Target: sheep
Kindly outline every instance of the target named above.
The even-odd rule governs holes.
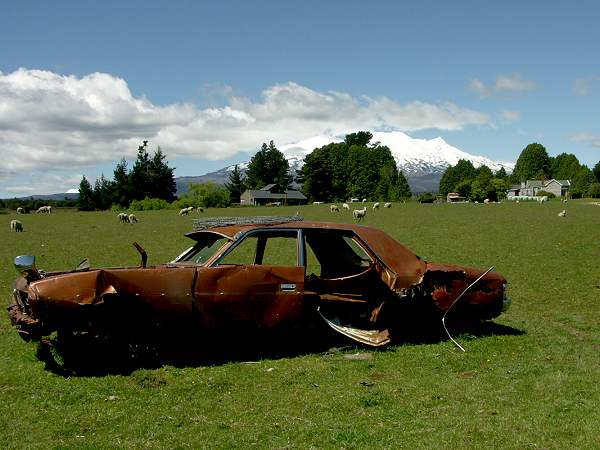
[[[197,207],[197,213],[202,213],[204,212],[204,208],[202,207]]]
[[[36,212],[37,213],[44,213],[51,214],[52,210],[51,206],[47,205],[46,206],[42,206],[37,209]]]
[[[22,207],[17,207],[16,212],[18,214],[24,214],[24,208]]]
[[[380,205],[380,203],[379,202],[375,202],[373,205],[373,210],[378,209],[379,209]]]
[[[364,203],[368,201],[366,200],[368,199],[364,198],[362,199],[362,203]]]
[[[11,231],[19,232],[23,232],[23,224],[21,221],[14,219],[12,221],[11,219],[10,225]]]
[[[541,204],[542,204],[548,201],[548,197],[546,196],[540,196],[542,197],[537,197],[538,202]]]
[[[342,208],[349,211],[350,209],[349,204],[347,203],[343,203],[342,206]]]
[[[117,216],[120,223],[127,223],[128,221],[128,214],[123,212],[122,212],[117,215]]]
[[[362,209],[354,209],[353,212],[353,217],[358,220],[360,221],[366,216],[367,208],[365,207]]]
[[[191,206],[189,207],[188,207],[180,209],[179,214],[180,216],[187,215],[195,209],[193,208],[195,207]]]
[[[391,208],[392,204],[389,202],[385,202],[387,203],[384,203],[383,207],[386,208]]]
[[[562,210],[562,211],[558,213],[558,217],[565,217],[567,213],[567,211],[566,210]]]
[[[330,212],[339,212],[339,207],[337,205],[333,204],[331,204],[330,207]]]
[[[138,221],[137,217],[133,214],[129,214],[128,217],[128,222],[130,223],[134,223],[138,222]]]
[[[490,201],[487,197],[486,199],[484,199],[483,203],[486,204],[490,203]]]

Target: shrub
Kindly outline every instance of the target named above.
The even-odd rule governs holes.
[[[546,196],[550,199],[556,198],[556,195],[550,192],[545,191],[541,190],[537,192],[537,197]]]
[[[596,198],[600,198],[600,183],[592,183],[590,186],[588,193],[589,197]]]
[[[170,209],[171,205],[165,200],[157,198],[149,198],[147,197],[142,200],[133,200],[130,205],[129,209],[136,211],[155,210]]]
[[[431,193],[427,192],[420,195],[417,200],[420,203],[433,203],[435,199],[435,198]]]

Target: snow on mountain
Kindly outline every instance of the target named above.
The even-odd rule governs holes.
[[[413,192],[437,191],[440,179],[444,171],[451,165],[456,165],[459,160],[463,159],[471,161],[476,168],[485,165],[495,172],[503,167],[510,173],[514,168],[514,162],[495,161],[485,157],[470,154],[448,144],[440,137],[432,139],[415,139],[402,132],[374,132],[372,142],[378,142],[390,148],[392,154],[396,161],[398,169],[404,172]],[[303,165],[305,156],[315,149],[333,142],[341,142],[344,138],[320,135],[294,143],[278,146],[288,161],[293,176]],[[235,164],[211,173],[197,177],[183,177],[176,179],[179,194],[186,192],[189,182],[198,182],[213,181],[221,184],[228,181],[229,173],[234,169]],[[238,167],[243,173],[248,168],[248,162],[238,163]]]
[[[399,170],[410,176],[441,174],[451,165],[455,165],[460,159],[470,160],[476,168],[486,164],[494,172],[504,167],[507,172],[511,172],[514,167],[514,162],[494,161],[485,157],[470,154],[448,144],[440,137],[430,140],[412,138],[403,132],[395,132],[374,132],[372,142],[379,142],[383,145],[389,147],[396,161]],[[292,144],[285,145],[280,148],[290,163],[290,167],[301,168],[303,161],[303,157],[314,149],[332,142],[339,142],[343,139],[323,136],[318,136]]]

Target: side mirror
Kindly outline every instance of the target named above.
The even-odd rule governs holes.
[[[29,281],[37,280],[41,278],[39,273],[35,265],[35,256],[31,255],[21,255],[14,258],[14,266],[18,273],[24,277]]]

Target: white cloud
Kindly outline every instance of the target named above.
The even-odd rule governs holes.
[[[600,81],[600,76],[590,76],[592,77],[579,78],[574,81],[573,87],[573,91],[576,95],[581,96],[585,96],[589,95],[590,91],[590,85],[594,82]]]
[[[521,113],[519,111],[515,111],[505,110],[501,112],[503,119],[508,122],[514,122],[518,121],[521,117]]]
[[[486,98],[491,96],[496,93],[512,91],[512,92],[523,91],[527,91],[535,88],[535,82],[523,79],[521,75],[517,73],[506,75],[497,75],[494,85],[487,85],[479,79],[472,79],[469,83],[469,89],[478,94],[482,98]]]
[[[578,133],[571,136],[570,139],[575,142],[580,142],[587,143],[594,147],[600,148],[600,136],[593,133],[584,132],[582,133]]]
[[[279,146],[320,134],[338,135],[361,129],[376,131],[381,129],[407,131],[427,129],[460,130],[467,126],[490,124],[486,114],[449,103],[434,104],[415,101],[404,105],[386,97],[355,97],[343,92],[319,92],[292,82],[271,86],[263,92],[259,101],[232,96],[230,86],[206,87],[206,92],[219,92],[223,106],[202,108],[182,102],[159,107],[146,98],[133,96],[125,80],[108,74],[94,73],[81,78],[38,70],[20,69],[14,72],[0,75],[0,152],[3,161],[0,170],[0,191],[23,190],[22,178],[35,173],[30,183],[52,182],[50,175],[61,178],[63,184],[72,178],[71,174],[102,163],[117,161],[122,157],[134,160],[140,140],[148,139],[153,147],[160,145],[169,158],[184,157],[208,160],[231,158],[238,152],[256,150],[262,142],[273,139]]]

